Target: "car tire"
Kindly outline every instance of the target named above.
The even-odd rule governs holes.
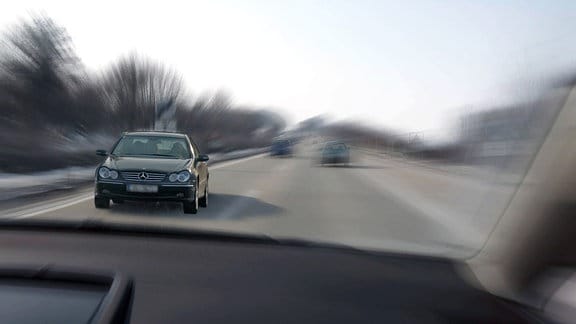
[[[183,212],[186,214],[196,214],[198,211],[198,206],[199,200],[196,191],[195,195],[195,199],[192,201],[187,201],[183,202]]]
[[[199,199],[199,206],[203,208],[209,207],[208,206],[209,194],[209,190],[208,181],[207,183],[204,192],[204,193],[203,197]]]
[[[123,204],[124,202],[124,200],[120,199],[112,199],[112,202],[115,204]]]
[[[95,196],[94,201],[95,208],[102,209],[106,209],[110,207],[110,199],[106,198],[98,197],[96,197]]]

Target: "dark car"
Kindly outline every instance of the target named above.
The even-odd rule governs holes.
[[[290,140],[284,139],[280,139],[282,140],[275,140],[272,144],[270,150],[270,155],[273,156],[291,156],[292,154],[292,144]]]
[[[320,165],[331,164],[349,164],[350,160],[350,155],[349,150],[346,144],[342,142],[328,142],[322,147],[320,155]]]
[[[207,207],[208,201],[208,184],[209,174],[207,164],[208,156],[200,153],[196,144],[184,134],[161,132],[132,132],[123,134],[110,153],[99,149],[96,154],[108,157],[97,168],[95,176],[95,195],[94,202],[96,208],[109,208],[111,199],[114,203],[122,203],[126,200],[141,200],[182,202],[184,213],[197,213],[198,206]]]

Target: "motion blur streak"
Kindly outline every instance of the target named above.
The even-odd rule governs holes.
[[[125,131],[154,128],[158,107],[167,102],[172,103],[174,128],[191,134],[207,153],[237,150],[266,145],[286,126],[283,118],[275,113],[258,107],[236,107],[224,91],[193,98],[188,93],[180,74],[175,70],[136,54],[123,57],[102,72],[95,73],[86,69],[74,52],[72,42],[65,29],[46,16],[35,16],[12,27],[3,37],[0,60],[0,104],[2,111],[0,118],[0,170],[7,172],[27,172],[47,170],[75,165],[93,165],[98,161],[93,153],[96,148],[110,147],[121,132]]]
[[[472,272],[467,274],[480,286],[502,296],[558,313],[561,320],[573,319],[576,303],[562,298],[573,292],[574,256],[574,223],[576,98],[573,77],[554,76],[527,98],[457,112],[452,127],[401,132],[350,120],[336,120],[322,114],[293,124],[269,107],[238,106],[226,91],[193,96],[178,70],[136,53],[122,57],[101,71],[90,71],[83,65],[66,30],[48,17],[39,15],[15,24],[3,35],[0,56],[0,191],[3,217],[19,218],[81,220],[211,229],[343,244],[370,250],[384,250],[439,255],[467,260]],[[109,149],[123,132],[139,130],[173,131],[189,135],[210,158],[210,205],[193,216],[183,214],[178,203],[124,202],[125,196],[117,196],[109,209],[95,209],[91,200],[94,169],[100,158],[93,154],[96,149]],[[193,176],[186,188],[195,195],[198,187]],[[186,163],[207,162],[208,158],[193,160],[189,154]],[[159,176],[163,177],[183,170],[173,170]],[[100,155],[110,157],[109,152],[101,151]],[[154,161],[150,154],[145,159]]]
[[[484,108],[460,114],[453,128],[402,133],[346,120],[334,121],[324,115],[310,118],[286,129],[287,123],[281,116],[269,110],[235,106],[229,95],[221,91],[210,95],[191,97],[179,71],[136,54],[125,56],[98,73],[87,70],[74,52],[74,46],[65,29],[46,16],[36,16],[15,25],[4,35],[0,68],[0,104],[3,108],[0,123],[0,172],[4,172],[1,192],[18,186],[18,195],[25,196],[28,182],[31,195],[50,187],[45,184],[38,190],[42,178],[34,175],[46,170],[56,170],[47,181],[67,183],[66,189],[81,187],[90,180],[97,158],[93,153],[96,148],[109,148],[122,131],[157,128],[187,133],[200,145],[201,151],[226,158],[239,150],[261,149],[280,139],[283,146],[281,150],[274,149],[274,154],[293,156],[294,160],[269,160],[261,158],[252,162],[258,167],[239,171],[260,174],[290,174],[286,177],[257,180],[249,187],[231,172],[225,180],[235,182],[235,189],[215,178],[212,190],[234,189],[229,195],[248,196],[270,196],[278,185],[284,192],[303,192],[299,187],[303,182],[318,188],[305,205],[299,199],[284,208],[291,210],[312,203],[329,215],[341,213],[343,217],[363,210],[370,219],[390,209],[377,203],[369,209],[364,202],[356,208],[339,203],[354,198],[371,200],[364,193],[387,197],[394,206],[402,209],[404,213],[393,213],[397,217],[405,213],[418,215],[448,230],[454,238],[440,243],[464,248],[465,255],[480,247],[510,201],[563,102],[554,84],[530,101]],[[337,161],[342,168],[320,169],[315,164],[322,163],[326,142],[332,141],[347,146],[344,158]],[[343,184],[341,201],[330,203],[330,198],[322,196],[338,183]],[[76,180],[65,167],[86,166],[86,172]],[[303,235],[302,228],[291,232],[292,226],[277,225],[285,235]],[[282,206],[295,197],[281,195],[272,199]],[[430,245],[444,235],[431,235],[424,245]],[[361,242],[380,242],[382,234],[377,236]],[[301,173],[310,174],[299,183],[294,181]],[[214,174],[226,174],[228,166],[224,166]],[[13,173],[31,175],[25,181]],[[355,215],[359,225],[366,220],[359,215]],[[413,225],[406,225],[405,231],[414,231]],[[408,241],[408,233],[402,233],[402,241]],[[227,215],[238,209],[229,207]],[[300,220],[306,227],[310,219]],[[356,235],[352,235],[351,244],[355,244]],[[302,216],[312,210],[301,210]],[[361,230],[358,236],[368,236]],[[342,230],[339,225],[330,228]],[[347,239],[336,235],[340,241]]]

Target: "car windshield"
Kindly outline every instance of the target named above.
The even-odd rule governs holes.
[[[450,0],[380,1],[235,1],[223,0],[166,2],[22,0],[3,3],[0,20],[0,219],[87,222],[156,226],[163,229],[206,230],[344,245],[355,249],[423,254],[465,259],[481,250],[504,215],[519,206],[511,203],[523,182],[538,192],[543,187],[524,178],[534,162],[549,152],[541,150],[543,143],[560,138],[573,138],[573,133],[551,138],[550,131],[576,82],[575,1],[454,1]],[[575,152],[566,151],[564,156],[546,156],[551,161],[562,161]]]
[[[324,150],[334,152],[341,152],[346,151],[346,146],[343,144],[327,144],[324,149]]]
[[[273,143],[274,146],[280,148],[282,148],[290,146],[290,143],[291,142],[283,140],[285,141],[277,141]]]
[[[118,156],[142,156],[163,157],[170,158],[187,159],[191,158],[188,144],[185,139],[176,137],[144,136],[123,136],[112,152],[113,155]]]

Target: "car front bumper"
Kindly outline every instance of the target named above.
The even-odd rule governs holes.
[[[287,150],[274,150],[270,152],[270,155],[273,156],[278,156],[291,155],[293,151],[285,149]]]
[[[153,193],[133,192],[127,191],[127,184],[133,184],[128,182],[116,181],[97,181],[95,185],[95,196],[99,198],[104,198],[128,200],[168,201],[194,201],[196,192],[195,186],[190,184],[153,184],[158,186],[158,191]],[[132,183],[135,184],[142,184],[140,183]]]
[[[323,156],[321,159],[321,163],[329,164],[348,163],[349,161],[349,157],[345,156]]]

